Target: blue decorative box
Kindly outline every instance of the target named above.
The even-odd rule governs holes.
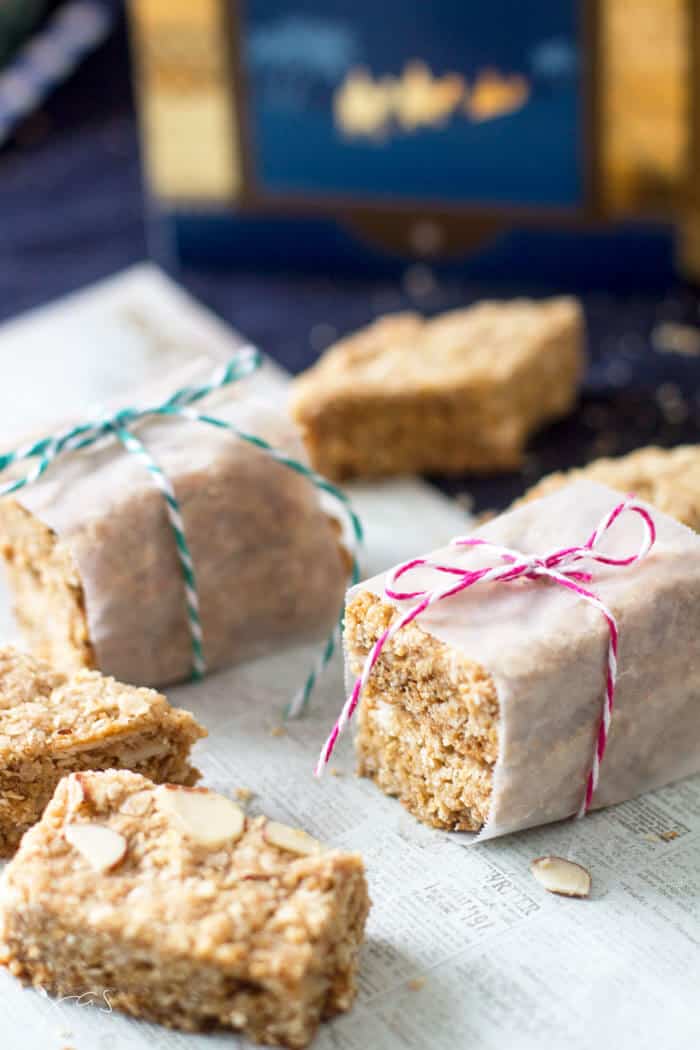
[[[390,273],[418,260],[478,277],[533,278],[561,284],[662,283],[672,276],[672,241],[667,221],[615,224],[606,210],[601,149],[600,7],[585,0],[492,0],[488,4],[450,0],[414,4],[393,0],[378,5],[358,0],[248,0],[236,3],[223,0],[132,0],[132,17],[146,161],[156,220],[165,224],[166,241],[182,260]]]

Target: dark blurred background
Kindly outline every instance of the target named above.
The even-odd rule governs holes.
[[[106,17],[94,43],[75,62],[76,68],[9,127],[0,146],[0,320],[8,318],[150,256],[203,301],[293,373],[307,366],[336,338],[384,313],[408,308],[433,313],[485,297],[574,291],[581,296],[586,312],[591,362],[580,406],[575,415],[534,439],[523,474],[497,478],[436,480],[447,491],[473,498],[477,509],[502,506],[544,472],[652,443],[669,446],[698,439],[700,431],[700,348],[698,296],[691,275],[674,261],[673,233],[655,226],[631,241],[629,274],[622,273],[624,256],[606,240],[592,241],[583,260],[566,268],[567,239],[544,250],[529,245],[524,265],[517,236],[509,241],[506,253],[486,255],[481,264],[441,265],[429,257],[408,259],[394,252],[386,265],[324,265],[322,249],[316,265],[295,266],[286,253],[256,251],[223,267],[216,251],[176,252],[163,206],[144,190],[125,11],[117,2],[98,5]],[[35,32],[63,5],[38,5]],[[5,71],[16,67],[17,41],[7,38]],[[547,265],[526,265],[528,260],[547,257]]]

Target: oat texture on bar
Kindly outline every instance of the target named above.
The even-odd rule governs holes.
[[[580,478],[585,478],[602,483],[624,494],[631,493],[699,532],[700,530],[700,445],[686,445],[668,449],[650,446],[641,448],[625,456],[597,459],[584,467],[548,475],[527,491],[523,499],[528,500],[540,498]]]
[[[38,821],[59,780],[70,771],[124,768],[144,773],[154,780],[194,785],[200,773],[190,764],[190,751],[194,742],[207,734],[189,712],[171,707],[164,696],[152,690],[124,685],[95,671],[81,670],[68,674],[54,670],[47,664],[9,647],[0,650],[0,856],[10,856],[26,830]]]
[[[390,314],[339,342],[293,384],[292,413],[301,427],[314,467],[333,479],[424,472],[489,472],[515,469],[520,465],[527,437],[541,425],[567,413],[573,405],[584,368],[583,323],[580,306],[575,299],[559,298],[540,301],[520,299],[502,302],[489,301],[427,319],[415,313]]]

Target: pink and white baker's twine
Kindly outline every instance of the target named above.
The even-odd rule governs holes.
[[[477,537],[456,537],[450,544],[455,547],[472,548],[480,547],[499,556],[501,564],[475,569],[441,564],[426,558],[415,558],[396,567],[388,573],[384,596],[393,601],[416,601],[415,605],[391,624],[379,637],[368,654],[363,668],[320,754],[315,773],[319,777],[329,760],[338,738],[350,720],[385,645],[395,634],[414,620],[430,606],[481,583],[507,583],[520,579],[547,578],[573,592],[600,611],[608,624],[609,634],[604,703],[592,762],[578,816],[583,817],[588,811],[598,783],[600,767],[607,745],[614,703],[617,672],[618,628],[614,615],[595,593],[582,585],[594,579],[591,572],[577,566],[584,562],[619,567],[629,566],[645,557],[655,542],[656,531],[653,519],[647,509],[629,496],[609,512],[583,546],[569,546],[540,557],[525,554]],[[644,537],[637,553],[621,558],[606,556],[595,550],[598,542],[620,515],[628,511],[637,514],[644,524]],[[396,584],[407,572],[418,567],[428,567],[453,579],[442,587],[405,591],[396,590]]]

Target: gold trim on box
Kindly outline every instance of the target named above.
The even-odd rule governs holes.
[[[662,212],[667,213],[676,206],[683,181],[688,144],[690,93],[688,49],[690,13],[688,0],[604,0],[600,5],[602,25],[600,35],[600,85],[601,147],[604,181],[602,187],[606,209],[616,215]]]
[[[689,81],[693,88],[690,100],[690,135],[683,216],[679,232],[678,255],[683,273],[691,281],[700,287],[700,0],[693,0],[690,13],[690,74]]]
[[[129,0],[135,57],[145,165],[150,188],[157,197],[167,200],[185,199],[209,203],[232,201],[242,189],[243,177],[238,142],[238,128],[231,87],[231,75],[225,13],[218,0]]]

